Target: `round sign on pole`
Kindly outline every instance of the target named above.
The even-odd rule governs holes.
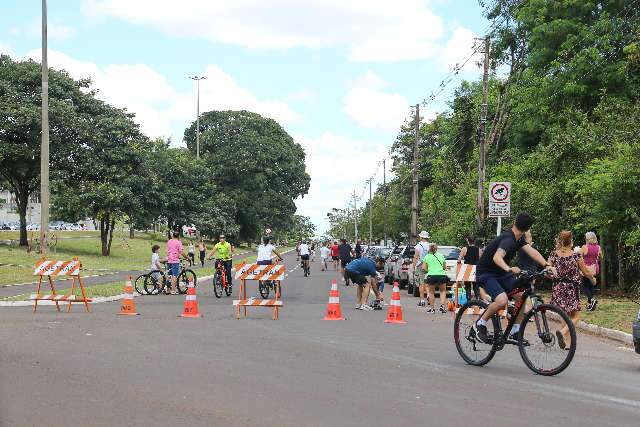
[[[510,196],[510,189],[508,184],[500,182],[501,183],[493,183],[490,193],[492,200],[496,202],[505,202],[509,200]]]

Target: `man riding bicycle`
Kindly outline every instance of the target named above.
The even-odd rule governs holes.
[[[215,244],[208,258],[209,259],[216,258],[216,260],[221,262],[225,270],[227,278],[227,282],[230,286],[232,283],[232,276],[231,272],[232,268],[232,258],[234,251],[234,247],[230,243],[226,241],[224,233],[219,236],[219,242]]]
[[[299,246],[299,250],[300,258],[302,259],[302,263],[305,270],[308,271],[309,269],[310,249],[306,242],[306,240],[304,240]]]
[[[272,254],[274,255],[281,261],[283,260],[282,256],[275,250],[275,246],[270,243],[270,237],[263,237],[263,244],[259,245],[257,252],[257,265],[272,265]]]
[[[524,235],[531,227],[534,221],[533,217],[527,213],[519,213],[516,218],[511,229],[505,231],[487,245],[477,265],[476,278],[478,283],[492,298],[492,302],[487,308],[474,326],[476,336],[481,343],[489,344],[490,339],[488,335],[486,325],[490,318],[509,303],[508,293],[514,291],[518,284],[516,275],[520,274],[520,269],[509,265],[516,253],[521,250],[531,257],[535,262],[544,267],[551,267],[539,252],[526,242]],[[519,326],[525,311],[521,310],[511,331],[511,338],[517,337],[519,330]],[[519,297],[519,294],[512,297]]]

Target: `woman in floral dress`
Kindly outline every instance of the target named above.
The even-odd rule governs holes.
[[[581,253],[575,253],[573,249],[573,240],[571,231],[561,231],[558,236],[556,248],[551,254],[548,261],[556,270],[557,274],[553,280],[551,303],[558,306],[567,312],[570,316],[574,324],[578,322],[581,308],[580,303],[580,289],[582,276],[589,278],[593,276],[591,272],[586,266]],[[556,333],[559,346],[564,349],[569,347],[568,341],[570,340],[568,328],[564,327]]]

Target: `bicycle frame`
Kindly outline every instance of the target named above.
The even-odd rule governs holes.
[[[225,289],[228,287],[227,276],[227,272],[222,260],[217,260],[216,258],[215,265],[215,270],[216,272],[220,271],[223,289]]]

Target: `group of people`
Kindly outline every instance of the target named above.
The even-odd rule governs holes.
[[[446,303],[446,287],[449,281],[446,271],[446,259],[438,250],[437,244],[428,242],[430,236],[427,231],[422,231],[419,235],[420,240],[415,246],[414,257],[412,263],[414,271],[420,272],[416,276],[417,283],[414,284],[419,287],[419,297],[418,306],[425,307],[428,313],[445,313],[448,311]],[[435,307],[435,288],[439,287],[440,303],[438,308]],[[428,292],[428,298],[425,302],[425,296]]]

